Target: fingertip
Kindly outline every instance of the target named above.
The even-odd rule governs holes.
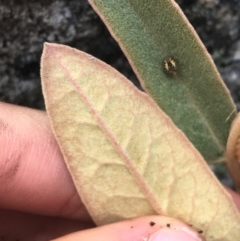
[[[132,241],[134,240],[151,241],[199,241],[204,240],[202,236],[197,232],[187,225],[175,219],[170,218],[161,216],[147,216],[149,217],[144,217],[125,221],[96,228],[80,232],[73,233],[55,240],[56,241],[67,241],[80,240],[84,241],[87,240],[110,241]]]
[[[149,241],[201,241],[202,239],[198,234],[193,231],[187,229],[183,227],[178,227],[180,228],[175,228],[171,229],[167,228],[162,228],[160,229],[151,236],[148,240]]]

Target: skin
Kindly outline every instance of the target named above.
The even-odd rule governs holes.
[[[0,102],[0,182],[0,241],[6,241],[10,240],[19,241],[42,241],[47,240],[70,241],[74,240],[125,241],[142,240],[143,237],[148,237],[157,230],[169,223],[173,226],[191,228],[179,221],[170,218],[157,216],[144,217],[96,228],[77,193],[66,167],[63,158],[56,142],[51,132],[49,121],[45,112],[12,105]],[[240,211],[240,196],[231,190],[229,190],[237,205]],[[150,221],[154,221],[155,225],[151,226]]]

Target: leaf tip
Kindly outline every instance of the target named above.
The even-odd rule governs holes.
[[[44,42],[43,47],[43,52],[44,52],[48,49],[52,47],[53,47],[54,44],[52,43]]]
[[[48,42],[44,42],[44,47],[47,47],[53,45],[53,44]]]

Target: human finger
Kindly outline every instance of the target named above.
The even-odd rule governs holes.
[[[162,216],[149,216],[136,219],[129,220],[100,227],[70,234],[54,240],[55,241],[73,241],[77,240],[86,241],[92,240],[105,241],[131,241],[135,240],[150,241],[198,241],[204,240],[202,236],[199,232],[195,230],[191,227],[175,219],[170,218]]]
[[[21,241],[21,240],[28,241],[45,241],[53,239],[67,234],[92,227],[94,227],[93,223],[88,223],[77,220],[68,219],[60,217],[50,217],[39,215],[20,212],[9,210],[4,210],[0,209],[0,241],[8,240]]]
[[[71,178],[68,172],[59,148],[51,131],[49,121],[45,112],[8,104],[4,103],[0,103],[0,173],[0,208],[10,209],[44,215],[53,216],[59,216],[84,220],[89,222],[90,218],[77,193]]]

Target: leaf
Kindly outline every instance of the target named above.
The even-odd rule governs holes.
[[[235,186],[238,192],[240,193],[240,114],[238,114],[232,125],[229,136],[227,144],[227,157],[228,155],[227,162],[227,166],[230,173],[234,181]]]
[[[161,108],[187,136],[190,140],[201,153],[207,161],[219,161],[225,157],[226,153],[226,144],[231,124],[236,115],[236,109],[228,91],[223,82],[210,56],[201,42],[199,38],[174,0],[89,0],[90,4],[100,16],[113,36],[117,41],[128,59],[146,92],[150,94],[155,101]],[[176,66],[171,65],[171,60],[174,61]]]
[[[232,200],[211,172],[201,156],[185,136],[159,108],[148,95],[139,91],[124,77],[111,67],[87,54],[63,45],[51,44],[45,44],[41,64],[41,71],[42,83],[47,110],[55,136],[59,144],[76,187],[83,201],[97,225],[101,225],[129,218],[157,213],[177,218],[192,224],[198,229],[202,229],[208,241],[219,240],[225,241],[240,240],[240,219],[239,214]]]

